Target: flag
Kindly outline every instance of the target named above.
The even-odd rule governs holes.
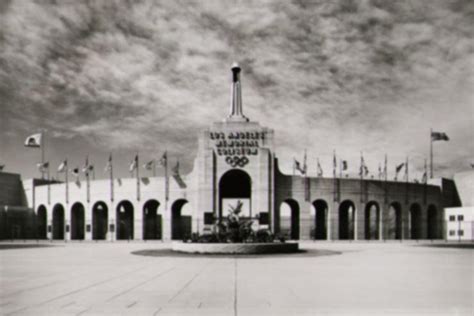
[[[155,165],[155,160],[152,160],[148,162],[144,164],[143,163],[143,168],[147,170],[152,170],[154,165]]]
[[[334,178],[336,177],[336,173],[337,163],[335,150],[334,149],[333,156],[333,174]]]
[[[317,173],[318,177],[322,177],[323,175],[323,170],[320,164],[319,159],[317,159]]]
[[[178,160],[175,166],[171,169],[173,174],[173,176],[177,176],[181,175],[179,173],[179,160]]]
[[[67,159],[65,159],[59,166],[57,171],[61,173],[66,171],[67,169]]]
[[[386,179],[388,175],[387,170],[387,155],[385,155],[384,166],[383,174]]]
[[[42,163],[37,163],[37,168],[40,170],[38,171],[45,172],[46,172],[47,169],[49,169],[49,162],[46,162]]]
[[[362,178],[363,175],[367,176],[369,172],[368,173],[368,169],[366,165],[365,166],[365,162],[363,157],[361,154],[361,163],[360,167],[359,174]]]
[[[138,161],[138,154],[137,154],[134,159],[131,163],[129,169],[130,172],[132,172],[136,170],[137,169]]]
[[[294,163],[295,169],[299,171],[303,176],[305,173],[304,167],[301,167],[301,166],[300,162],[295,159],[294,158]]]
[[[425,171],[422,176],[421,184],[422,183],[427,183],[427,172]]]
[[[379,162],[378,171],[378,175],[379,181],[382,177],[382,169],[380,164]]]
[[[442,132],[433,132],[432,130],[431,135],[431,140],[434,141],[449,141],[449,138],[446,133]]]
[[[27,137],[24,144],[27,147],[39,147],[41,146],[42,134],[40,133],[36,134],[34,134]]]
[[[86,161],[84,167],[82,168],[82,172],[86,174],[87,176],[88,172],[89,172],[94,170],[94,166],[90,164],[89,165],[88,157],[86,157]]]
[[[75,177],[79,177],[79,167],[77,167],[73,169],[72,168],[71,172]]]
[[[167,153],[166,150],[160,159],[160,161],[159,161],[161,166],[165,167],[167,164]]]
[[[366,177],[369,173],[368,167],[365,165],[364,166],[364,174]]]
[[[112,153],[111,155],[110,153],[109,158],[106,165],[104,169],[104,173],[112,170]]]
[[[405,163],[402,163],[397,166],[396,167],[395,174],[395,178],[393,179],[397,180],[398,176],[398,174],[405,165]]]
[[[348,169],[348,164],[346,160],[343,160],[342,163],[342,170],[344,171]]]

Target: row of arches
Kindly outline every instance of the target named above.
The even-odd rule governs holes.
[[[57,204],[53,206],[51,214],[51,225],[48,225],[48,214],[47,209],[44,205],[40,205],[37,210],[37,235],[39,239],[47,239],[49,229],[52,239],[59,240],[65,239],[66,234],[70,233],[70,240],[84,240],[86,236],[86,232],[92,232],[92,240],[105,240],[108,233],[115,234],[115,240],[131,240],[137,237],[135,234],[135,212],[133,204],[129,200],[124,200],[117,204],[115,211],[115,221],[109,222],[110,215],[108,206],[104,201],[99,201],[93,204],[91,211],[92,219],[91,225],[86,224],[86,211],[84,205],[79,202],[73,203],[70,209],[70,225],[66,225],[66,210],[62,204]],[[162,239],[162,216],[159,212],[160,203],[156,200],[148,200],[143,206],[142,210],[143,240],[157,240]],[[183,199],[179,199],[172,204],[171,213],[172,211],[171,223],[172,239],[182,239],[186,236],[191,234],[191,216],[183,215],[183,210],[189,201]]]
[[[429,205],[427,209],[426,220],[426,238],[422,233],[423,219],[421,206],[417,203],[413,203],[410,207],[408,213],[408,232],[409,236],[403,236],[403,226],[402,207],[400,203],[396,202],[391,203],[384,218],[382,219],[380,206],[376,201],[371,201],[365,205],[364,214],[365,223],[363,224],[364,236],[365,240],[388,239],[400,239],[404,238],[415,239],[420,239],[424,238],[431,239],[442,238],[439,234],[439,223],[440,218],[437,210],[434,205]],[[298,201],[291,199],[287,199],[281,203],[279,211],[279,231],[291,239],[300,239],[300,211]],[[350,200],[344,200],[339,206],[337,213],[337,232],[338,239],[345,240],[356,239],[356,211],[355,203]],[[328,239],[329,212],[328,203],[323,200],[319,199],[312,202],[311,233],[311,238],[318,240],[323,240]]]

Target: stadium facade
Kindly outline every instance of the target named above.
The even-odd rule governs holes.
[[[304,175],[287,175],[280,171],[274,149],[274,131],[248,119],[243,115],[241,92],[240,69],[235,63],[232,67],[232,89],[230,115],[222,121],[215,123],[198,135],[198,150],[191,173],[169,177],[143,177],[120,179],[83,180],[66,183],[34,179],[22,181],[18,175],[0,172],[1,193],[0,198],[0,238],[30,238],[60,240],[162,240],[183,239],[195,232],[203,233],[209,230],[213,221],[227,214],[228,209],[238,201],[243,203],[244,215],[258,219],[257,225],[292,239],[317,239],[321,240],[362,239],[444,239],[444,208],[461,206],[454,181],[445,179],[437,179],[428,183],[399,182],[386,180],[312,177]]]

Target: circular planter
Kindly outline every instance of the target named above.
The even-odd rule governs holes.
[[[289,253],[293,253],[298,252],[298,243],[221,243],[194,243],[172,242],[172,249],[173,251],[189,253],[208,254],[266,254]]]

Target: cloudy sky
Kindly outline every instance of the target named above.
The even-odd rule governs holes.
[[[212,122],[222,120],[228,113],[230,78],[229,67],[235,59],[242,67],[244,113],[251,119],[275,130],[276,152],[283,170],[291,171],[292,157],[301,158],[306,147],[310,174],[316,174],[316,157],[320,159],[327,177],[331,174],[332,152],[349,162],[349,173],[357,174],[361,150],[371,172],[375,174],[386,152],[389,162],[389,171],[393,173],[394,165],[409,157],[411,176],[421,177],[425,157],[429,157],[429,129],[448,133],[451,141],[434,143],[436,175],[450,176],[455,172],[469,169],[474,160],[474,78],[473,73],[474,1],[426,1],[216,1],[0,1],[0,164],[6,164],[6,171],[19,172],[24,179],[38,174],[34,164],[40,159],[40,150],[23,148],[25,137],[43,127],[48,131],[47,156],[54,168],[67,156],[71,166],[83,165],[86,154],[101,171],[110,152],[114,152],[116,173],[126,177],[129,162],[138,150],[142,160],[158,158],[166,148],[173,160],[180,158],[185,173],[190,171],[197,149],[197,134]]]

